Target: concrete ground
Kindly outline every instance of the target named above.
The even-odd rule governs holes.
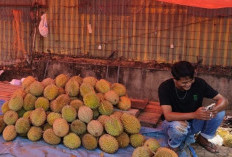
[[[198,156],[199,157],[232,157],[232,148],[221,146],[217,147],[219,148],[219,153],[211,153],[209,152],[205,149],[199,145],[197,144],[193,144],[192,147],[193,147],[195,151]]]

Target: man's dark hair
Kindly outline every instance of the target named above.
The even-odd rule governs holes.
[[[180,61],[175,63],[174,63],[171,69],[171,72],[174,78],[174,79],[179,80],[180,80],[181,77],[188,77],[193,78],[194,76],[194,67],[190,62],[184,61]]]

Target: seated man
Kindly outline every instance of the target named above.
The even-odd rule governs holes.
[[[220,125],[224,117],[225,113],[225,109],[228,104],[228,100],[221,95],[202,79],[194,76],[194,68],[191,63],[185,61],[181,61],[174,64],[171,71],[173,78],[167,80],[162,83],[159,87],[158,92],[160,103],[163,113],[163,120],[162,126],[169,138],[168,143],[169,147],[174,150],[180,150],[184,148],[184,146],[195,142],[194,135],[198,134],[196,141],[207,150],[213,153],[217,153],[218,151],[216,146],[207,140],[214,137],[217,129]],[[206,110],[206,108],[202,106],[202,102],[204,97],[213,99],[216,105],[210,110]]]

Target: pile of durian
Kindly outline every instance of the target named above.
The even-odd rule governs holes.
[[[141,125],[139,120],[134,116],[123,111],[129,110],[131,107],[131,100],[128,98],[125,86],[119,83],[111,83],[104,79],[99,80],[94,77],[86,77],[74,76],[70,77],[64,74],[60,74],[55,79],[47,78],[40,82],[31,76],[26,77],[22,83],[22,89],[15,91],[9,100],[3,104],[1,109],[3,114],[0,118],[0,133],[5,141],[12,141],[18,136],[26,137],[33,142],[42,139],[48,144],[55,145],[62,143],[68,148],[73,149],[78,149],[81,145],[88,150],[93,150],[98,147],[103,151],[107,153],[114,153],[120,148],[124,148],[130,145],[141,150],[133,151],[133,156],[138,156],[142,149],[146,138],[140,133]],[[155,147],[159,146],[155,140]],[[150,150],[149,156],[153,155]]]

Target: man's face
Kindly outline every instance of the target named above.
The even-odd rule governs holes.
[[[177,88],[181,90],[189,90],[190,89],[192,84],[194,83],[195,79],[194,78],[186,77],[182,77],[178,80],[174,79],[175,84],[176,88]]]

